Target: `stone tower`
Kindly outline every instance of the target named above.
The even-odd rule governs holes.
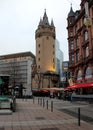
[[[35,33],[36,45],[36,62],[34,66],[33,64],[32,71],[32,87],[33,91],[36,90],[40,90],[46,88],[53,88],[54,86],[58,86],[59,76],[60,75],[56,74],[56,64],[55,43],[56,40],[55,39],[56,35],[55,37],[55,27],[53,21],[54,20],[51,20],[51,24],[49,24],[48,18],[46,12],[46,10],[45,10],[43,18],[41,19],[40,20],[38,27]]]
[[[37,69],[41,72],[51,71],[55,72],[56,71],[55,58],[55,37],[56,37],[54,24],[53,21],[54,20],[51,20],[51,24],[49,24],[48,17],[47,18],[46,10],[45,10],[43,18],[41,19],[40,20],[38,27],[35,33],[36,43],[36,59]]]

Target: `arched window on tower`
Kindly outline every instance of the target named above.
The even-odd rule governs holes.
[[[38,61],[40,61],[40,58],[38,58]]]
[[[40,50],[39,49],[38,54],[40,54]]]
[[[38,47],[40,47],[40,44],[38,44]]]

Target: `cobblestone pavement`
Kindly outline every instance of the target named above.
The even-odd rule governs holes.
[[[80,125],[79,127],[78,123],[78,119],[67,114],[63,112],[61,112],[55,109],[52,112],[49,107],[47,110],[47,108],[38,104],[38,102],[33,102],[33,100],[31,99],[24,100],[20,99],[17,99],[17,108],[16,112],[11,113],[13,114],[7,115],[0,115],[0,130],[93,130],[93,125],[90,124],[81,120]]]

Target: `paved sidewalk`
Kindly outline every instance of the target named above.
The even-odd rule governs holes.
[[[79,127],[78,124],[78,119],[69,115],[64,113],[57,110],[53,110],[53,112],[51,112],[50,107],[48,110],[45,105],[45,107],[39,105],[38,102],[33,103],[33,101],[32,99],[24,100],[24,101],[21,99],[17,99],[17,108],[16,112],[15,112],[10,115],[0,115],[0,130],[93,130],[93,125],[86,123],[88,122],[81,121],[81,125]]]

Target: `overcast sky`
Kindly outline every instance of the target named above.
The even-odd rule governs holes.
[[[35,41],[35,30],[36,30],[40,20],[40,18],[42,18],[44,13],[44,9],[46,9],[46,11],[48,18],[48,19],[50,23],[52,18],[53,19],[55,27],[56,27],[56,38],[60,43],[60,49],[63,51],[64,55],[64,60],[68,60],[68,52],[67,33],[67,29],[66,31],[67,23],[67,16],[70,10],[71,4],[72,2],[72,6],[74,11],[80,9],[80,1],[82,0],[0,0],[0,55],[23,52],[30,51],[31,51],[34,55],[36,51],[35,46],[36,42]]]

